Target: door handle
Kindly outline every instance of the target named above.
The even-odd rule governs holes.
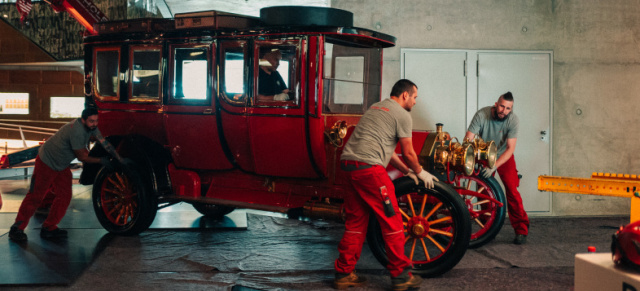
[[[210,108],[206,109],[203,111],[203,114],[212,114],[212,109]]]
[[[541,136],[541,140],[544,140],[546,136],[547,132],[544,130],[543,130],[540,132]]]

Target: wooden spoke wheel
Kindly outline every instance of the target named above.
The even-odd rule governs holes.
[[[110,232],[123,235],[135,235],[147,229],[153,221],[157,212],[157,200],[153,195],[149,183],[145,183],[140,174],[131,167],[122,167],[114,172],[102,167],[94,183],[92,198],[95,212],[98,219],[102,226]]]
[[[434,189],[426,189],[423,185],[417,186],[411,178],[400,178],[394,182],[398,204],[403,220],[405,235],[405,254],[413,263],[415,273],[427,277],[437,276],[448,271],[456,265],[464,255],[469,243],[470,231],[470,216],[460,196],[450,185],[436,181]],[[385,267],[388,262],[385,250],[385,246],[379,224],[373,214],[369,223],[368,241],[374,255]]]
[[[506,213],[506,199],[503,191],[500,185],[494,177],[486,178],[478,176],[466,176],[458,175],[454,182],[454,188],[463,198],[470,214],[471,224],[471,236],[469,246],[471,248],[477,248],[493,240],[502,228]]]

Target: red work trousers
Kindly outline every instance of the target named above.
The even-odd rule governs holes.
[[[19,229],[24,230],[27,226],[29,221],[42,201],[46,193],[51,188],[55,194],[51,209],[46,219],[43,223],[42,227],[48,229],[55,229],[65,214],[71,200],[72,194],[72,174],[68,167],[61,171],[55,171],[41,161],[39,157],[36,157],[34,169],[29,190],[22,202],[17,215],[15,223]]]
[[[339,273],[349,273],[353,271],[361,253],[366,234],[370,213],[374,214],[379,221],[385,243],[389,263],[387,267],[393,277],[400,275],[404,269],[410,265],[410,260],[404,255],[404,228],[398,207],[393,184],[383,166],[374,166],[370,168],[347,172],[351,184],[355,191],[354,195],[348,194],[345,198],[345,208],[346,218],[344,234],[338,246],[339,256],[335,263],[335,270]],[[387,217],[384,212],[383,205],[383,200],[381,192],[385,187],[396,214],[392,217]]]
[[[513,155],[508,161],[497,169],[497,171],[505,187],[505,191],[508,207],[508,213],[511,224],[514,229],[516,234],[528,235],[529,223],[528,215],[524,209],[521,196],[517,188],[520,182],[514,157]]]

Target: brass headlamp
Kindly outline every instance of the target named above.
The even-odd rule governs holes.
[[[337,121],[331,128],[326,130],[325,133],[329,141],[333,146],[338,147],[339,147],[343,146],[344,138],[346,137],[347,133],[347,129],[348,129],[346,121]]]
[[[437,168],[442,171],[446,171],[447,164],[453,170],[464,173],[466,175],[472,175],[475,164],[475,156],[473,144],[467,143],[460,144],[459,142],[450,141],[447,146],[443,140],[435,149],[434,158],[434,163]]]
[[[443,125],[439,123],[436,126],[436,131],[428,134],[422,149],[419,155],[419,160],[423,167],[437,174],[443,179],[453,179],[453,174],[458,173],[469,176],[473,175],[476,162],[493,166],[495,163],[497,154],[496,147],[494,142],[485,142],[480,139],[469,141],[465,140],[462,144],[455,138],[452,139],[449,133],[443,131]]]
[[[497,147],[494,141],[486,142],[481,138],[477,136],[473,143],[475,150],[475,156],[478,162],[486,167],[493,168],[496,162],[497,158]]]

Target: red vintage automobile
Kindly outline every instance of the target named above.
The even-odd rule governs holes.
[[[97,217],[104,228],[115,234],[134,235],[147,230],[159,209],[180,202],[191,203],[196,210],[206,216],[222,216],[239,207],[285,213],[294,218],[341,218],[343,197],[352,193],[338,164],[344,144],[366,108],[381,99],[382,48],[394,46],[395,38],[382,33],[353,26],[353,15],[347,11],[329,8],[285,6],[262,8],[260,18],[213,12],[179,15],[174,19],[146,19],[99,23],[96,27],[97,35],[84,38],[87,106],[97,106],[100,116],[100,130],[122,156],[134,161],[114,171],[87,164],[80,179],[82,184],[93,184],[93,203]],[[407,255],[414,262],[415,272],[427,276],[439,275],[453,268],[463,256],[473,234],[495,235],[504,218],[502,202],[487,180],[472,175],[476,161],[485,162],[495,161],[495,145],[469,142],[457,143],[440,129],[436,132],[414,132],[413,141],[424,168],[442,176],[434,189],[428,189],[390,168],[406,229]],[[372,217],[368,234],[369,245],[380,262],[386,263],[384,245],[377,221]],[[278,70],[286,89],[275,94],[261,91],[267,83],[261,72]],[[281,57],[278,66],[269,61],[268,54],[275,52]],[[90,151],[93,156],[105,156],[105,150],[97,146]],[[472,220],[483,226],[472,234]]]

